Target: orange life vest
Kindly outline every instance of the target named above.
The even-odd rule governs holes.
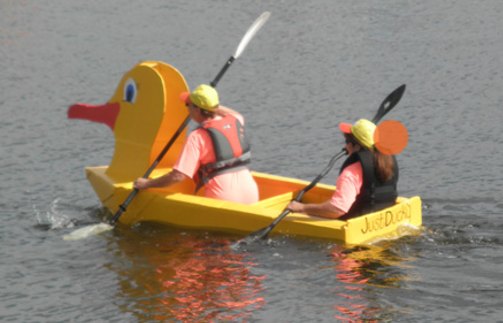
[[[217,161],[201,165],[198,171],[198,187],[205,184],[213,177],[223,173],[247,167],[251,158],[250,145],[245,135],[245,131],[244,127],[238,119],[230,114],[228,114],[219,119],[214,119],[206,121],[200,128],[205,129],[211,138],[216,159]]]

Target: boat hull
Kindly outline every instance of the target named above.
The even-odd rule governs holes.
[[[149,189],[138,194],[118,220],[121,224],[130,225],[140,222],[156,222],[179,227],[245,234],[258,230],[267,226],[278,216],[301,189],[308,185],[307,181],[256,172],[252,173],[259,187],[260,201],[250,205],[218,200],[192,194],[194,188],[191,182],[187,181],[166,189]],[[349,244],[359,244],[372,242],[381,239],[395,238],[416,231],[422,225],[421,200],[418,196],[410,198],[399,197],[395,205],[386,209],[345,221],[327,219],[296,213],[292,213],[280,222],[272,233],[276,233],[340,241]],[[107,166],[85,168],[87,177],[104,206],[114,214],[132,190],[132,182],[117,182],[106,173]],[[331,197],[336,186],[318,184],[304,196],[303,202],[321,202]],[[170,169],[160,169],[153,172],[153,178],[165,173]]]

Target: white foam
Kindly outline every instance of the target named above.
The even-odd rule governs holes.
[[[98,223],[100,224],[91,225],[80,228],[68,234],[63,236],[64,241],[65,240],[77,240],[84,239],[90,236],[100,234],[100,233],[112,230],[115,227],[106,223]]]

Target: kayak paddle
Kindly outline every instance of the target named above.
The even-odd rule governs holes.
[[[405,90],[406,86],[405,83],[388,95],[379,107],[372,121],[375,124],[379,122],[400,100]],[[234,243],[233,247],[252,243],[260,239],[265,239],[281,220],[291,213],[291,209],[285,209],[270,225],[250,234],[246,237]],[[344,148],[340,152],[333,156],[324,170],[308,185],[297,194],[294,200],[300,202],[304,194],[313,188],[332,168],[335,162],[347,153]]]
[[[97,234],[106,231],[112,230],[122,214],[125,212],[128,206],[138,193],[138,189],[134,188],[123,203],[119,207],[116,213],[108,223],[101,223],[84,227],[76,230],[62,237],[65,240],[77,240],[85,238],[93,234]],[[230,57],[214,79],[210,84],[212,87],[216,87],[221,78],[233,62],[240,56],[251,40],[269,18],[270,12],[265,11],[261,14],[248,29],[239,44],[234,54]],[[143,176],[143,178],[147,178],[156,167],[183,131],[190,121],[190,117],[187,116],[175,133],[152,164],[147,170]]]

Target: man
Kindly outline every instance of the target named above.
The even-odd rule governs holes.
[[[134,187],[138,189],[144,189],[152,187],[165,187],[182,181],[189,177],[195,181],[198,189],[204,185],[206,197],[248,204],[257,202],[259,198],[257,185],[247,165],[250,160],[250,148],[244,130],[244,117],[237,112],[229,108],[220,105],[217,91],[211,86],[203,84],[190,93],[186,91],[180,95],[181,100],[185,102],[192,120],[198,123],[199,127],[190,133],[185,143],[181,154],[172,171],[160,177],[153,179],[138,178],[134,183]]]
[[[349,156],[343,164],[338,178],[336,182],[336,189],[330,200],[321,203],[305,204],[293,201],[287,206],[291,211],[335,219],[348,219],[360,215],[379,210],[394,204],[397,196],[398,167],[395,158],[391,155],[386,155],[375,149],[373,137],[376,127],[373,123],[365,119],[360,119],[353,125],[346,123],[341,123],[339,127],[345,138],[345,148]]]

